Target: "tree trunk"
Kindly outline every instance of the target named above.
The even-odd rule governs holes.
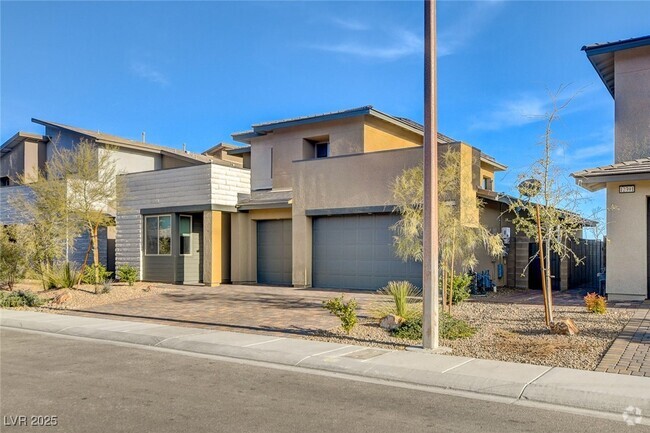
[[[89,242],[87,250],[85,254],[83,262],[81,267],[77,284],[81,284],[83,277],[84,272],[86,267],[87,267],[87,263],[88,259],[92,246],[91,242]],[[89,233],[89,238],[90,236],[90,231]]]
[[[94,282],[95,280],[95,286],[97,287],[99,283],[99,257],[98,234],[98,228],[100,228],[96,225],[92,227],[91,244],[92,242],[93,260],[95,277]]]
[[[553,314],[552,291],[551,266],[550,264],[551,256],[550,240],[548,238],[545,242],[546,246],[546,267],[546,291],[548,311],[549,321],[551,324],[553,321]]]
[[[454,272],[455,253],[456,245],[456,237],[455,239],[456,234],[455,225],[454,227],[452,237],[451,267],[450,265],[451,273],[449,287],[449,299],[448,312],[451,317],[452,311],[453,296]]]

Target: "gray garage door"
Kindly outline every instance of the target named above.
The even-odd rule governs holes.
[[[420,288],[422,284],[422,264],[415,262],[404,262],[394,254],[391,226],[398,220],[397,215],[391,214],[365,215],[318,217],[313,219],[313,286],[324,288],[365,289],[379,289],[392,280],[408,280]]]
[[[292,229],[291,220],[257,221],[257,281],[262,284],[283,285],[291,285],[292,281]]]

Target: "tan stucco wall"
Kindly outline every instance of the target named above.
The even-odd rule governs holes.
[[[372,152],[384,150],[396,149],[409,147],[422,146],[423,140],[423,135],[406,130],[388,122],[370,116],[366,116],[364,127],[364,152]]]
[[[253,220],[263,220],[286,219],[291,219],[292,215],[292,210],[289,208],[274,208],[270,209],[265,209],[253,210],[249,211],[250,218]]]
[[[256,259],[257,249],[257,238],[255,221],[251,220],[249,213],[242,212],[231,214],[231,279],[233,283],[256,283],[257,267]]]
[[[204,243],[203,250],[203,280],[205,285],[214,286],[230,282],[231,274],[231,214],[226,212],[214,211],[203,211],[203,218]]]
[[[645,157],[650,155],[650,46],[649,46],[615,52],[615,158],[617,162]]]
[[[292,187],[292,161],[314,158],[313,152],[308,153],[303,140],[318,137],[329,136],[330,148],[330,156],[340,155],[363,152],[363,137],[364,129],[361,117],[281,129],[277,131],[261,137],[253,139],[251,143],[251,159],[252,177],[251,182],[254,189],[267,187],[271,185],[273,189],[287,189]],[[266,177],[271,174],[266,167],[271,148],[273,149],[272,181]]]
[[[606,276],[607,291],[611,299],[646,299],[647,293],[647,200],[650,195],[650,181],[611,182],[607,186],[607,203],[608,207],[607,224],[607,236],[609,241],[607,245],[607,272]],[[635,184],[635,193],[619,194],[619,185]]]

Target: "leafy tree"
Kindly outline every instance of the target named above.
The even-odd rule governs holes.
[[[450,149],[442,155],[442,164],[439,164],[438,177],[439,196],[438,201],[439,229],[439,263],[442,278],[443,304],[451,314],[451,300],[453,296],[453,287],[454,275],[456,271],[462,272],[473,269],[478,262],[475,253],[477,247],[485,247],[489,254],[496,257],[503,253],[503,244],[499,234],[492,234],[489,229],[480,223],[480,213],[483,207],[480,199],[474,195],[461,195],[461,152]],[[393,187],[393,196],[401,218],[392,228],[395,233],[394,240],[397,255],[404,260],[423,261],[423,208],[424,186],[423,166],[406,169],[395,181]]]
[[[22,241],[24,238],[24,227],[15,225],[13,226],[0,227],[0,284],[5,285],[12,291],[15,283],[24,277],[27,270],[28,261],[24,243]]]
[[[114,225],[114,219],[111,215],[115,213],[116,204],[122,195],[122,184],[118,179],[118,171],[112,156],[111,148],[101,148],[97,146],[91,140],[82,139],[79,144],[70,149],[55,147],[52,157],[47,165],[48,181],[54,182],[58,179],[65,179],[67,187],[65,203],[76,226],[83,232],[87,233],[90,239],[89,247],[82,268],[82,274],[88,260],[88,255],[92,250],[92,261],[95,274],[94,284],[97,285],[103,282],[100,274],[99,249],[99,228]]]
[[[91,252],[96,285],[102,282],[99,270],[99,227],[113,225],[116,204],[122,195],[122,184],[117,176],[118,172],[112,156],[111,148],[99,147],[91,140],[83,139],[71,148],[58,147],[54,142],[52,155],[46,164],[45,170],[38,172],[35,178],[21,177],[18,182],[29,187],[29,193],[14,199],[12,205],[27,216],[32,228],[31,239],[37,262],[41,264],[41,273],[45,274],[55,260],[63,255],[64,243],[66,249],[72,248],[74,239],[84,232],[89,236],[90,242],[81,270],[82,274]]]

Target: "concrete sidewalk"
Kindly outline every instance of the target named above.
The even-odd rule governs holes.
[[[620,415],[631,412],[635,417],[638,408],[645,416],[642,423],[647,424],[650,411],[650,378],[477,359],[444,355],[435,355],[418,352],[396,351],[299,339],[171,326],[155,324],[42,313],[26,311],[0,310],[0,326],[5,327],[148,346],[278,364],[449,390],[501,397],[513,401],[526,401]]]

